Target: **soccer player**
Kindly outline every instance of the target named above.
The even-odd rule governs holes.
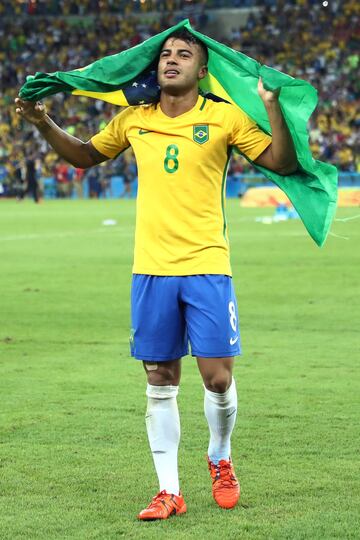
[[[223,508],[234,508],[240,496],[240,489],[231,458],[230,438],[234,427],[237,410],[237,392],[232,374],[235,356],[240,353],[237,304],[232,282],[224,204],[225,180],[231,147],[235,146],[252,161],[281,174],[290,174],[297,166],[295,150],[278,101],[278,92],[265,91],[260,79],[258,90],[268,115],[272,131],[272,137],[262,132],[253,121],[233,105],[199,96],[198,82],[207,75],[207,48],[187,30],[179,30],[166,40],[160,53],[158,64],[158,81],[161,90],[159,102],[153,105],[131,106],[116,115],[106,127],[87,142],[83,142],[60,129],[48,116],[43,104],[26,102],[16,98],[17,113],[34,124],[53,148],[75,167],[87,168],[114,157],[131,145],[137,160],[139,181],[131,305],[132,311],[131,354],[143,362],[147,378],[147,400],[146,423],[148,437],[160,488],[159,492],[138,516],[142,520],[163,519],[186,512],[186,505],[179,486],[177,458],[180,435],[180,426],[177,399],[181,370],[181,357],[187,354],[189,342],[204,383],[204,408],[209,427],[208,465],[212,481],[212,493],[217,504]]]

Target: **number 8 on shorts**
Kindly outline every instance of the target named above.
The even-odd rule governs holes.
[[[238,331],[237,330],[237,320],[236,316],[235,305],[233,301],[230,301],[229,304],[230,323],[230,324],[234,332]]]

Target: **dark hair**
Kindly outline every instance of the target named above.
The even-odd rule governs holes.
[[[190,44],[195,44],[199,46],[203,55],[204,62],[207,66],[208,60],[208,50],[204,43],[200,40],[194,35],[185,28],[180,29],[175,31],[166,38],[166,41],[171,38],[179,39],[186,42]]]

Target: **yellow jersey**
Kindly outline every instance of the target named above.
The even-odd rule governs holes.
[[[138,168],[138,186],[135,243],[133,273],[159,275],[231,274],[228,240],[225,213],[225,186],[228,164],[232,147],[236,148],[253,161],[262,153],[271,142],[271,137],[264,133],[248,116],[235,106],[224,102],[217,102],[200,96],[192,109],[176,117],[169,117],[163,113],[159,104],[131,106],[116,115],[104,129],[90,139],[97,151],[112,159],[130,145],[134,152]]]

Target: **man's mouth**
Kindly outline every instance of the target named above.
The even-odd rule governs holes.
[[[171,68],[173,69],[169,69],[165,70],[164,75],[165,73],[165,77],[169,78],[173,78],[177,76],[180,72],[178,70]]]

